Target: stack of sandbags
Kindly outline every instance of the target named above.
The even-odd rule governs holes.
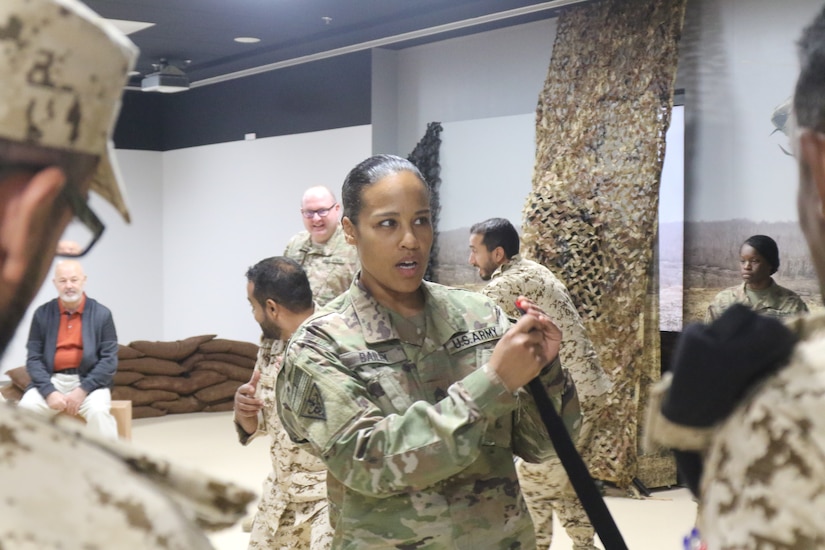
[[[0,389],[0,394],[6,401],[15,402],[19,401],[30,381],[30,378],[27,373],[25,367],[17,367],[4,373],[10,378],[10,383],[4,384]]]
[[[172,342],[135,341],[126,346],[118,346],[118,369],[115,375],[112,398],[116,400],[130,400],[132,404],[133,418],[152,417],[178,413],[225,411],[232,410],[235,390],[250,379],[257,355],[258,345],[247,342],[219,339],[212,335],[203,335]],[[18,400],[30,381],[24,366],[6,372],[13,383],[2,390],[8,400]]]
[[[137,418],[203,411],[209,412],[232,410],[235,389],[250,379],[257,355],[258,346],[251,343],[217,338],[213,335],[203,335],[172,342],[133,341],[127,346],[120,346],[118,371],[114,379],[113,399],[132,400],[133,416]]]

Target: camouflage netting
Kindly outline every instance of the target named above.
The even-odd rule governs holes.
[[[567,11],[560,18],[548,75],[539,99],[536,127],[537,152],[532,190],[525,204],[523,230],[525,255],[551,268],[564,280],[584,320],[604,367],[617,386],[617,405],[606,413],[615,416],[617,430],[598,439],[605,462],[595,468],[602,477],[626,488],[639,473],[637,428],[651,381],[659,378],[658,321],[657,301],[649,295],[651,265],[657,227],[658,194],[677,63],[677,47],[684,15],[684,0],[614,0],[595,3]]]
[[[440,210],[440,150],[442,125],[438,122],[432,122],[427,125],[425,134],[408,157],[409,161],[413,163],[422,173],[430,189],[431,221],[434,232],[434,239],[430,254],[430,262],[424,278],[429,281],[434,281],[434,270],[437,266],[438,243],[437,236],[438,221]]]

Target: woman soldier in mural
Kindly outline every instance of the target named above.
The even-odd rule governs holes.
[[[759,313],[773,317],[784,317],[809,311],[807,306],[796,293],[777,284],[771,276],[777,272],[780,264],[778,246],[772,237],[762,235],[754,235],[745,240],[740,249],[740,272],[744,284],[728,288],[720,292],[709,306],[705,316],[705,323],[718,319],[721,313],[735,303],[744,304]]]

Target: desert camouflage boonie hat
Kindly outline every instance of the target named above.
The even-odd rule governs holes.
[[[119,111],[123,88],[139,51],[121,31],[76,0],[0,0],[0,138],[33,145],[96,155],[101,158],[90,188],[114,206],[129,222],[129,214],[114,157],[111,136]]]

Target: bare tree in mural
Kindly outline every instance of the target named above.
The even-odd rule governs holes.
[[[439,155],[440,151],[442,125],[438,122],[432,122],[427,125],[425,134],[407,158],[421,171],[430,190],[431,221],[434,233],[434,239],[431,251],[429,264],[424,279],[434,282],[434,270],[437,266],[438,242],[438,221],[440,210],[440,198],[439,191],[441,182],[440,175],[441,168]]]

